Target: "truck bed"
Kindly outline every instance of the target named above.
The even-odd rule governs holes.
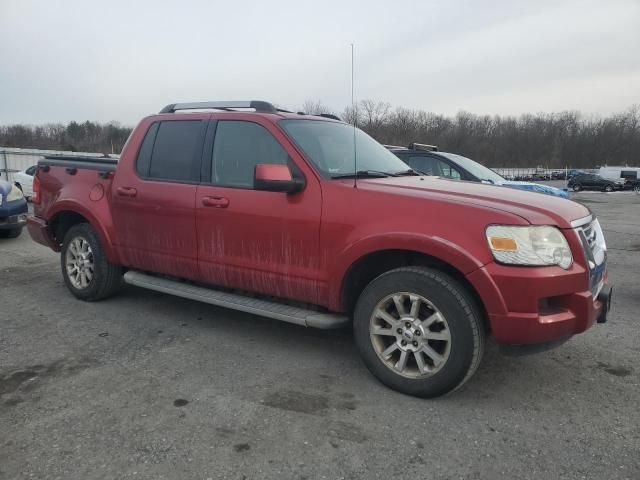
[[[115,171],[119,159],[102,156],[78,156],[56,155],[48,155],[38,162],[38,167],[43,167],[60,166],[69,169],[85,169],[108,172]]]

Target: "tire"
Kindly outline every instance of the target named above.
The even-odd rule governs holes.
[[[582,188],[580,184],[575,184],[572,186],[572,190],[575,192],[578,192],[582,190]]]
[[[87,301],[94,301],[103,299],[113,295],[120,287],[122,283],[122,270],[121,266],[109,263],[105,255],[99,239],[94,229],[89,224],[83,223],[72,226],[65,235],[60,255],[62,273],[65,283],[72,294],[79,299]],[[79,274],[78,269],[84,271],[84,276]],[[73,251],[81,253],[77,256]],[[69,263],[71,269],[67,268]],[[82,262],[88,262],[83,265]]]
[[[0,230],[0,238],[16,238],[20,236],[22,232],[23,227],[18,227],[16,228],[8,229],[4,230]]]
[[[354,314],[354,334],[356,345],[366,366],[372,374],[388,387],[409,395],[426,398],[438,397],[461,387],[475,372],[481,360],[484,350],[486,334],[478,306],[463,286],[450,276],[438,270],[422,267],[403,267],[385,273],[376,278],[365,288],[357,302]],[[416,299],[419,305],[417,315],[411,315]],[[405,315],[398,321],[399,309],[397,299]],[[433,339],[434,337],[449,338],[449,340]],[[405,351],[404,365],[400,366]],[[374,332],[383,332],[380,336]]]
[[[611,192],[613,191],[613,187],[610,185],[606,185],[603,190],[605,192]]]

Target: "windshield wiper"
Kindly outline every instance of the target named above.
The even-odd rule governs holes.
[[[331,176],[332,179],[352,178],[356,177],[375,178],[385,178],[391,176],[399,176],[394,173],[374,170],[360,170],[356,172],[335,175]]]
[[[404,171],[396,172],[395,171],[394,176],[413,176],[430,175],[413,169],[409,169]]]

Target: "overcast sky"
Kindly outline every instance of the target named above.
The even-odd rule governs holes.
[[[182,101],[257,99],[272,101],[284,107],[299,108],[306,99],[318,100],[340,112],[350,101],[350,43],[356,43],[355,98],[384,101],[400,106],[448,114],[463,110],[478,113],[517,114],[527,112],[576,110],[595,115],[620,111],[640,101],[640,0],[558,1],[401,1],[397,0],[247,1],[242,0],[176,1],[56,1],[0,0],[0,124],[58,122],[86,119],[134,124],[142,116],[158,111],[164,104]]]

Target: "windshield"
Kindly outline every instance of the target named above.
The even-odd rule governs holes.
[[[335,122],[308,120],[281,120],[279,124],[313,163],[318,170],[328,177],[337,177],[355,173],[354,164],[354,127],[347,124]],[[358,172],[374,171],[381,173],[394,174],[409,171],[409,166],[368,135],[359,129],[355,129],[355,135],[356,167]]]
[[[456,154],[441,152],[437,153],[448,158],[465,169],[472,175],[481,180],[488,181],[494,183],[501,183],[505,181],[505,179],[492,170],[468,158]]]

